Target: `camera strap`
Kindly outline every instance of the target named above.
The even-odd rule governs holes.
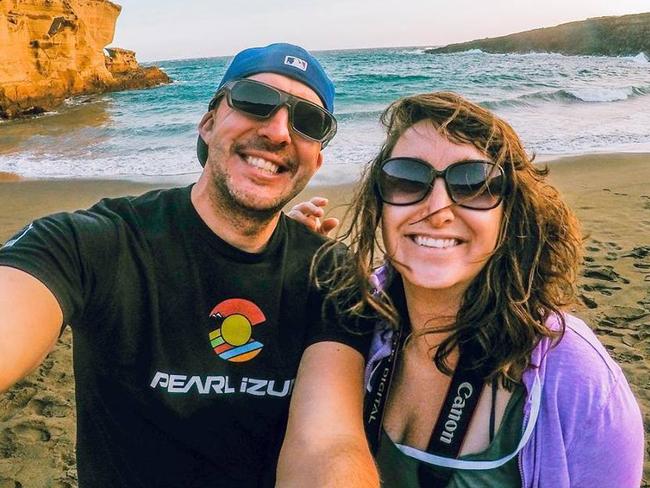
[[[484,377],[480,371],[468,368],[463,358],[468,356],[461,353],[460,358],[428,445],[427,452],[436,455],[453,458],[457,457],[484,385]],[[379,448],[386,403],[399,355],[404,345],[404,331],[410,330],[403,288],[401,280],[395,279],[390,289],[390,294],[402,319],[401,325],[393,334],[390,354],[379,362],[373,371],[370,381],[370,388],[365,400],[364,419],[367,438],[372,452],[376,454]],[[420,469],[420,476],[429,479],[433,474],[437,479],[441,473],[448,480],[451,476],[451,471],[433,472],[429,469]],[[443,480],[439,479],[431,486],[442,486]],[[432,484],[427,481],[427,486]]]

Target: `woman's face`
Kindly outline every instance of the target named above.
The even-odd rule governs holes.
[[[412,205],[404,206],[383,205],[382,220],[383,241],[394,265],[408,285],[434,290],[451,292],[459,297],[483,268],[495,247],[498,239],[503,212],[503,204],[489,210],[472,210],[455,205],[448,195],[442,178],[437,178],[430,194],[422,201]],[[421,121],[409,128],[398,140],[390,157],[412,157],[422,159],[438,170],[443,170],[452,163],[469,159],[490,160],[473,145],[455,143],[440,135],[428,121]]]

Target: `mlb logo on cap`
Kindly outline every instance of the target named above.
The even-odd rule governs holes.
[[[304,60],[300,58],[293,56],[286,56],[284,62],[285,66],[286,65],[292,66],[299,69],[303,71],[307,71],[308,65],[307,61]]]

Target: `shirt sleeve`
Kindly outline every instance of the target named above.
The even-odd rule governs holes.
[[[341,315],[331,303],[325,299],[328,290],[331,285],[323,285],[317,286],[312,277],[310,288],[309,308],[312,318],[312,324],[306,346],[319,342],[328,341],[343,343],[360,352],[365,358],[368,354],[375,322],[374,315],[362,316]],[[327,276],[348,250],[342,245],[337,247],[335,251],[322,260],[315,269],[315,276],[322,278]]]
[[[104,247],[108,244],[108,240],[103,238],[95,218],[86,212],[54,214],[34,221],[7,241],[0,250],[0,265],[18,269],[31,275],[43,283],[55,296],[63,312],[63,325],[74,324],[83,315],[89,294],[98,295],[93,285],[93,263],[101,262],[107,259]],[[92,240],[102,245],[93,245]]]

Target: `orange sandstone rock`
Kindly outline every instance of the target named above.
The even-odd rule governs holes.
[[[0,0],[0,117],[11,118],[22,115],[38,113],[51,109],[72,95],[148,87],[170,81],[166,74],[156,67],[144,68],[139,66],[132,51],[111,48],[106,55],[104,49],[113,39],[116,21],[122,7],[107,0]]]
[[[18,174],[7,172],[0,171],[0,183],[20,181],[22,179]]]

